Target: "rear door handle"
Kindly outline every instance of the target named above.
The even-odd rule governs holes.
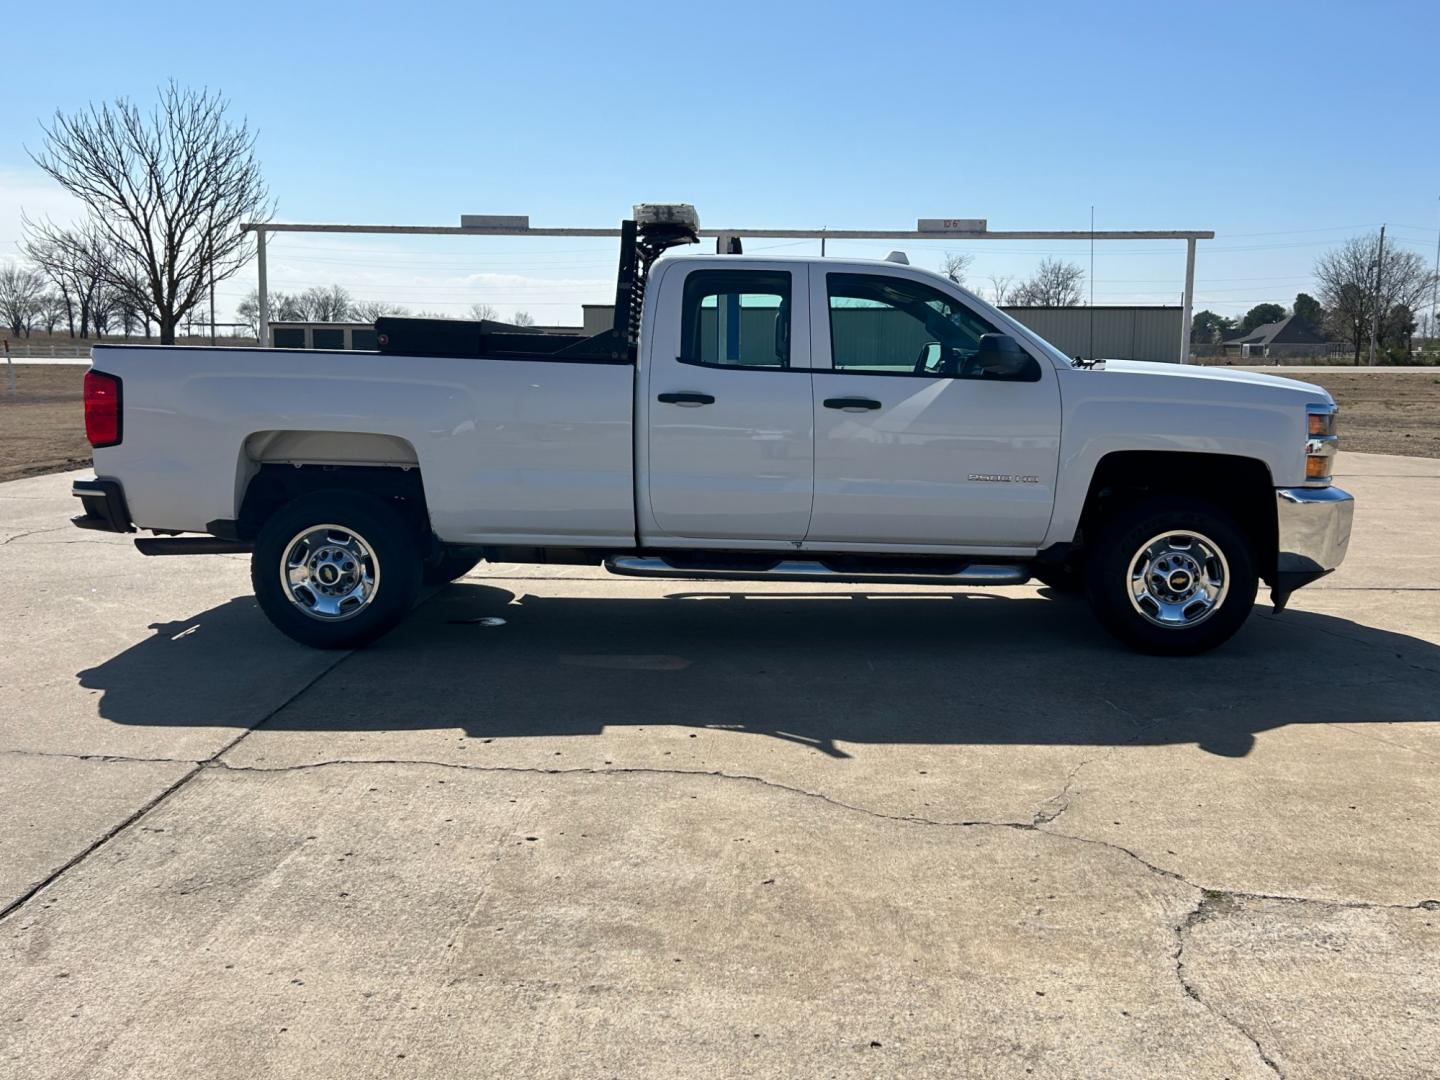
[[[872,399],[859,397],[826,398],[823,403],[826,408],[850,411],[868,411],[882,409],[882,403]]]
[[[660,403],[675,404],[690,407],[695,407],[714,403],[715,399],[713,395],[696,392],[667,392],[658,394],[657,399]]]

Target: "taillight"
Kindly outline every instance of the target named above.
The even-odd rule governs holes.
[[[118,377],[93,370],[86,371],[84,378],[83,393],[86,435],[92,447],[98,448],[116,445],[122,441],[121,382]]]

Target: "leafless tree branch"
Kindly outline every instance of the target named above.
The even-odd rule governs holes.
[[[58,112],[45,131],[45,147],[32,157],[37,165],[88,207],[88,225],[77,231],[48,222],[27,222],[27,243],[57,258],[79,257],[81,246],[104,257],[100,272],[105,285],[159,324],[161,343],[173,343],[176,326],[205,296],[212,283],[227,279],[248,261],[254,246],[238,226],[245,220],[267,220],[274,211],[254,155],[254,137],[243,120],[235,125],[226,119],[228,104],[218,93],[183,89],[173,82],[162,88],[159,103],[147,115],[125,97],[69,115]]]

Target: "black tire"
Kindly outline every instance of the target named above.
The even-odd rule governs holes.
[[[446,547],[438,561],[425,564],[422,577],[425,586],[442,586],[463,576],[482,561],[482,555],[469,548],[450,548]]]
[[[1031,567],[1031,576],[1049,589],[1058,594],[1071,595],[1083,592],[1084,586],[1082,575],[1074,565],[1068,563],[1038,564]]]
[[[281,508],[262,526],[251,560],[252,587],[262,610],[276,627],[297,642],[321,649],[357,649],[376,640],[404,619],[416,597],[421,581],[421,549],[416,531],[393,506],[380,498],[362,493],[335,491],[306,495]],[[295,549],[296,554],[313,553],[314,558],[335,563],[337,570],[319,572],[356,575],[357,583],[369,572],[374,585],[365,602],[346,597],[328,619],[309,613],[293,595],[281,569],[288,552],[307,529],[322,525],[336,525],[337,529]],[[311,596],[313,608],[338,602],[302,582],[297,593]],[[343,577],[334,588],[337,596],[352,578]],[[346,615],[345,607],[359,603],[358,610]],[[358,543],[364,557],[349,550]],[[312,580],[319,586],[322,580],[318,573]]]
[[[1254,605],[1258,582],[1255,555],[1250,541],[1230,513],[1199,500],[1169,497],[1149,499],[1122,510],[1104,524],[1088,552],[1083,570],[1086,595],[1101,625],[1130,647],[1149,654],[1174,656],[1199,654],[1224,643],[1240,628]],[[1161,541],[1167,553],[1153,563],[1158,569],[1150,580],[1190,582],[1192,593],[1153,590],[1132,602],[1130,572],[1152,539],[1179,533],[1175,542]],[[1192,565],[1205,568],[1209,578],[1220,565],[1223,560],[1225,586],[1205,615],[1207,599],[1193,592]],[[1171,626],[1157,625],[1162,609],[1156,595],[1168,603],[1169,612],[1190,621]],[[1178,560],[1167,561],[1169,551],[1177,547]],[[1172,567],[1176,577],[1167,578],[1164,567]]]

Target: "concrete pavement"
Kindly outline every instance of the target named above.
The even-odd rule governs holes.
[[[302,1076],[1440,1076],[1440,803],[1435,798],[1440,739],[1440,461],[1344,454],[1340,481],[1361,499],[1350,561],[1276,617],[1261,609],[1231,645],[1202,659],[1160,660],[1129,655],[1096,630],[1082,604],[1029,587],[970,591],[625,581],[588,568],[485,567],[421,605],[406,625],[364,654],[309,653],[273,633],[250,601],[244,558],[142,559],[126,541],[71,529],[67,477],[0,485],[0,687],[0,1076]]]

